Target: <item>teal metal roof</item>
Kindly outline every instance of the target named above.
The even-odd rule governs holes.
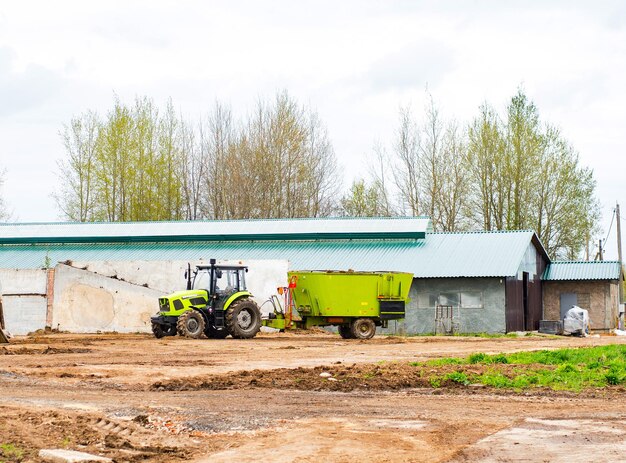
[[[415,276],[422,278],[453,277],[504,277],[516,275],[526,252],[531,242],[535,243],[541,253],[548,257],[533,231],[494,231],[492,232],[436,233],[429,234],[419,250],[411,258],[416,269]]]
[[[247,260],[282,259],[290,261],[290,268],[304,270],[345,270],[350,269],[364,271],[389,270],[410,272],[421,278],[450,277],[502,277],[515,275],[534,234],[530,232],[439,233],[427,234],[425,240],[333,240],[311,241],[229,241],[146,243],[111,243],[50,245],[38,244],[18,244],[0,245],[0,268],[33,268],[42,267],[47,256],[52,264],[65,261],[142,260],[197,260],[215,258],[219,260]]]
[[[271,241],[294,240],[347,239],[423,239],[432,226],[428,217],[403,217],[401,218],[342,218],[203,221],[152,222],[92,223],[54,223],[4,224],[0,225],[0,244],[36,244],[103,243],[215,241],[245,241],[254,240]]]
[[[552,262],[546,269],[542,277],[543,281],[591,280],[620,280],[621,268],[620,262],[616,261],[563,261],[561,262]]]

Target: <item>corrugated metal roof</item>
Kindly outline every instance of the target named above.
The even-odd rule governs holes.
[[[432,226],[428,217],[403,217],[401,218],[340,218],[204,221],[153,222],[93,223],[56,223],[4,224],[0,225],[0,244],[73,243],[150,242],[172,241],[176,242],[193,241],[292,240],[325,239],[423,239]]]
[[[542,278],[545,281],[585,280],[619,280],[621,267],[619,261],[564,261],[562,262],[552,262],[546,269]]]
[[[502,277],[515,275],[534,234],[528,231],[518,232],[441,233],[427,234],[425,240],[365,240],[242,242],[195,242],[41,245],[0,245],[0,268],[35,268],[43,266],[47,255],[52,264],[61,261],[142,260],[197,260],[215,258],[219,260],[233,260],[284,259],[289,260],[291,269],[326,270],[345,270],[349,269],[365,271],[388,270],[411,272],[420,278],[449,277]]]
[[[438,233],[428,234],[424,244],[418,253],[413,256],[419,266],[419,270],[415,275],[424,278],[449,277],[503,277],[516,275],[525,253],[534,237],[534,231],[495,231],[493,232]]]

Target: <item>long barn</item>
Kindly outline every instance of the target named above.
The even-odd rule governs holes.
[[[345,218],[174,222],[0,224],[0,282],[3,286],[6,327],[17,334],[47,327],[77,331],[147,331],[149,315],[156,310],[155,297],[183,286],[182,274],[187,263],[196,264],[214,258],[223,261],[240,261],[251,264],[250,281],[261,303],[279,285],[283,285],[287,269],[345,270],[389,270],[411,272],[414,276],[406,319],[389,327],[388,332],[402,334],[420,334],[451,331],[462,333],[499,333],[537,329],[544,314],[544,279],[550,279],[550,268],[562,269],[575,263],[552,262],[533,231],[434,233],[427,217],[361,219]],[[591,322],[594,329],[611,329],[617,325],[618,300],[610,300],[603,310],[611,315]],[[620,265],[602,284],[614,291],[622,277]],[[584,281],[593,286],[597,280]]]

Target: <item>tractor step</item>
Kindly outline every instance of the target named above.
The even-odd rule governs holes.
[[[214,326],[217,328],[223,328],[225,325],[225,311],[223,310],[216,309],[214,312]]]

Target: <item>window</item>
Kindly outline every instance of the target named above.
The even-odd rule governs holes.
[[[461,308],[483,308],[483,293],[480,291],[465,291],[460,293]]]
[[[456,307],[460,307],[460,294],[457,292],[444,292],[439,294],[439,304],[449,306]]]
[[[432,308],[436,307],[438,298],[438,294],[428,293],[417,293],[417,304],[418,308]]]
[[[417,293],[417,304],[418,308],[434,308],[438,305],[447,306],[451,306],[454,308],[469,308],[473,309],[478,308],[482,309],[484,307],[483,300],[483,291],[448,291],[450,292],[432,293]]]

